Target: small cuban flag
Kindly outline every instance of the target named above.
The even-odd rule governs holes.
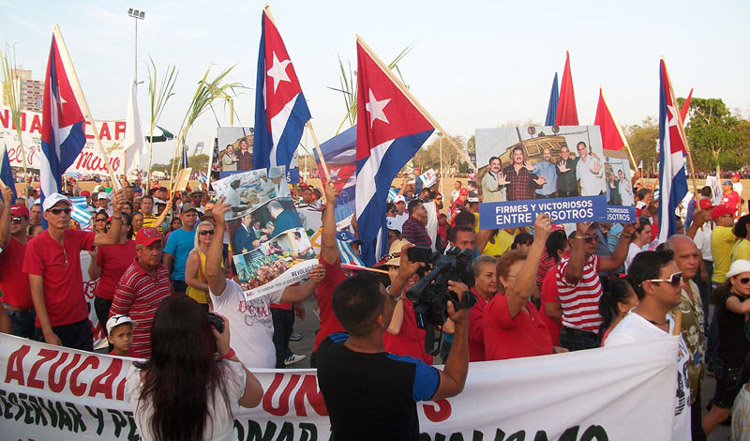
[[[81,196],[77,197],[71,197],[70,199],[73,205],[72,206],[71,218],[80,224],[82,229],[89,229],[86,227],[90,227],[92,217],[92,213],[87,210],[87,202],[85,196]]]
[[[433,186],[437,181],[437,176],[434,170],[433,169],[429,169],[428,171],[421,175],[419,177],[423,185],[423,188],[428,188]]]

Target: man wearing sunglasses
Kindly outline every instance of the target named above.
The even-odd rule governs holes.
[[[560,346],[572,351],[599,347],[599,328],[603,319],[597,310],[602,291],[602,285],[598,273],[616,270],[622,266],[626,258],[629,244],[636,228],[633,224],[624,225],[618,244],[610,256],[596,256],[598,241],[596,233],[597,223],[578,223],[569,257],[564,257],[559,264],[556,277],[559,298],[562,311],[562,320],[563,328],[560,335]]]
[[[44,218],[48,224],[48,228],[28,244],[23,266],[23,272],[28,273],[36,318],[35,339],[49,343],[89,351],[93,351],[93,337],[88,318],[88,308],[84,294],[80,258],[80,252],[97,246],[114,244],[120,241],[121,219],[121,208],[125,201],[121,191],[113,191],[113,205],[112,226],[107,233],[86,232],[67,228],[70,224],[72,204],[68,198],[58,193],[47,195],[42,205]]]
[[[29,210],[23,205],[11,205],[13,193],[9,187],[3,187],[2,191],[3,207],[0,217],[0,269],[0,290],[3,294],[1,299],[5,310],[10,318],[11,332],[15,335],[22,337],[29,338],[33,337],[35,316],[28,276],[21,271],[28,241],[27,233],[29,217]]]
[[[637,255],[629,269],[628,278],[640,301],[639,305],[629,312],[612,331],[604,342],[605,347],[642,342],[671,337],[674,324],[668,313],[681,303],[682,274],[673,259],[673,253],[669,251],[645,251]],[[693,439],[691,435],[691,416],[690,405],[691,399],[689,381],[684,374],[688,372],[689,352],[684,340],[680,336],[677,357],[677,377],[674,418],[672,432],[672,440],[688,440]]]

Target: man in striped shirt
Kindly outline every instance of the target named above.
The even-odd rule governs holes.
[[[425,227],[427,223],[427,212],[422,201],[417,199],[410,202],[408,208],[409,217],[403,225],[402,230],[402,234],[403,238],[418,247],[427,248],[431,248],[432,242]]]
[[[112,305],[110,309],[110,317],[119,314],[127,315],[138,323],[133,330],[133,341],[131,347],[131,356],[136,357],[147,358],[151,356],[150,332],[155,312],[160,302],[172,294],[168,270],[161,263],[163,242],[160,234],[154,227],[144,227],[137,232],[136,239],[136,259],[124,273],[116,289]]]
[[[560,345],[571,351],[594,348],[599,346],[599,328],[603,320],[597,309],[602,292],[602,286],[598,272],[613,271],[622,266],[627,255],[628,247],[633,235],[635,226],[631,224],[624,226],[618,245],[610,256],[599,256],[595,254],[597,247],[596,223],[586,222],[577,224],[576,232],[569,257],[563,258],[558,267],[556,276],[559,300],[562,310],[562,320],[563,328],[560,334]]]

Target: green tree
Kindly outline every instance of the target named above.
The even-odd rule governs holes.
[[[688,113],[689,122],[686,127],[686,133],[696,168],[706,170],[721,166],[728,169],[736,168],[744,158],[740,156],[737,147],[740,140],[738,128],[739,120],[720,98],[692,98]],[[682,105],[685,99],[679,98],[678,105]]]
[[[197,173],[200,171],[206,172],[208,166],[208,162],[209,158],[207,154],[200,154],[198,155],[189,156],[188,161],[189,165],[192,169],[193,173]],[[167,164],[152,164],[152,170],[159,171],[167,173],[173,169],[173,165],[175,159],[171,159]],[[179,166],[180,160],[182,159],[178,159],[176,164],[174,165]]]
[[[659,129],[654,117],[647,117],[642,123],[626,127],[626,136],[636,162],[643,161],[643,166],[645,171],[658,171],[658,156],[656,147],[659,136]]]
[[[451,173],[461,172],[464,173],[468,172],[468,165],[453,147],[447,139],[442,139],[436,136],[431,143],[421,148],[416,154],[414,160],[416,167],[420,167],[423,171],[432,168],[438,173],[440,170],[440,144],[442,141],[443,165],[443,173],[447,176]],[[467,144],[463,137],[451,137],[462,148]]]

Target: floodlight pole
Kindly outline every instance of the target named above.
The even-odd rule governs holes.
[[[135,49],[134,72],[134,78],[136,82],[136,88],[137,86],[137,73],[138,51],[138,37],[137,30],[138,20],[145,20],[145,12],[132,8],[128,8],[128,15],[134,19],[135,23]]]

